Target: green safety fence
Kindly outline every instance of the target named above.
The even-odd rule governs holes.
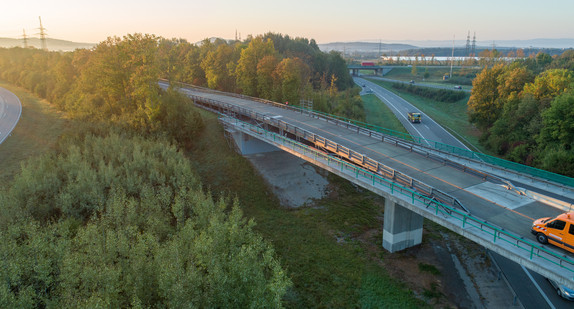
[[[398,196],[411,204],[420,208],[425,207],[428,214],[440,215],[456,220],[460,227],[471,233],[470,229],[482,233],[484,239],[490,239],[491,244],[503,243],[520,249],[528,260],[539,258],[571,272],[569,279],[574,281],[574,261],[567,256],[563,256],[553,252],[519,236],[500,228],[469,214],[420,194],[413,190],[355,165],[332,156],[326,153],[257,126],[226,115],[223,119],[230,119],[233,125],[249,128],[246,133],[252,135],[257,132],[257,138],[263,138],[272,143],[286,147],[318,162],[320,160],[334,170],[353,175],[353,177],[375,187],[381,186],[389,190],[391,195]],[[433,212],[427,211],[431,208]]]
[[[292,107],[292,109],[303,110],[334,119],[345,122],[384,134],[395,137],[414,142],[423,146],[424,141],[428,142],[434,149],[467,158],[477,160],[505,169],[525,174],[561,184],[567,186],[574,187],[574,178],[569,177],[510,161],[485,154],[431,140],[425,139],[408,134],[388,129],[360,121],[326,113],[312,110],[308,110],[300,107]]]
[[[521,173],[574,188],[574,178],[569,177],[503,159],[462,148],[453,146],[436,141],[429,140],[385,128],[360,121],[351,119],[344,117],[304,108],[296,106],[288,105],[263,99],[251,97],[239,94],[223,92],[207,88],[178,83],[183,86],[196,89],[207,92],[214,93],[257,101],[262,103],[269,104],[301,112],[313,113],[325,117],[345,122],[387,135],[405,140],[414,142],[422,146],[425,141],[431,145],[431,148],[463,157],[480,161],[504,169]]]

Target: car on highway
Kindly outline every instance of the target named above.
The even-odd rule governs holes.
[[[462,89],[462,86],[458,85],[454,86],[454,89],[458,89],[458,90]]]
[[[548,281],[556,291],[559,296],[565,299],[572,301],[574,301],[574,290],[570,289],[567,287],[563,285],[561,285],[556,282],[552,280],[547,278]]]
[[[410,84],[414,84],[416,82],[414,80],[410,80],[409,82]]]
[[[407,115],[408,120],[412,123],[420,123],[421,121],[421,113],[417,112],[409,112]]]

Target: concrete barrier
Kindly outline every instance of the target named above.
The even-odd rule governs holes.
[[[529,197],[535,200],[550,206],[564,211],[565,212],[569,212],[573,211],[573,204],[563,201],[547,196],[543,195],[539,193],[527,190],[523,190],[524,194]]]

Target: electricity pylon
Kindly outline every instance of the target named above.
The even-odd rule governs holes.
[[[39,33],[41,41],[41,45],[42,49],[47,51],[48,50],[47,46],[46,37],[46,29],[43,27],[40,15],[39,18],[40,25],[39,29]]]

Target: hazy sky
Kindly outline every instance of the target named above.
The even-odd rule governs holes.
[[[169,38],[182,38],[195,42],[210,37],[234,38],[236,29],[244,39],[248,34],[259,35],[270,31],[296,37],[314,38],[318,43],[367,40],[377,41],[426,40],[452,40],[454,34],[457,40],[466,40],[467,31],[476,32],[477,40],[485,41],[543,38],[574,38],[574,0],[482,0],[478,1],[456,0],[273,0],[114,0],[6,0],[0,7],[0,37],[21,38],[24,29],[28,36],[37,36],[40,16],[50,38],[96,43],[110,36],[121,36],[131,33],[148,33]]]

